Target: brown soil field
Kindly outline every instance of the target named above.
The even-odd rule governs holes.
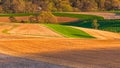
[[[16,24],[18,25],[12,23],[6,24],[4,24],[0,23],[0,66],[10,66],[4,68],[9,68],[9,67],[13,68],[14,66],[17,68],[20,66],[20,68],[26,67],[31,68],[40,68],[39,66],[43,66],[41,68],[83,68],[120,68],[120,38],[119,34],[110,32],[97,30],[91,29],[82,28],[74,27],[75,28],[82,30],[96,37],[96,39],[86,39],[68,38],[64,38],[60,35],[54,32],[43,25],[41,24]],[[7,32],[11,34],[8,34],[5,33],[2,31],[6,29],[10,31]],[[36,36],[36,34],[39,35],[45,35],[43,36]],[[48,36],[53,36],[51,37]]]
[[[17,39],[11,40],[0,40],[0,52],[6,54],[13,56],[26,58],[38,61],[41,61],[50,63],[55,64],[62,65],[70,67],[81,68],[119,68],[120,62],[120,40],[104,40],[80,39],[74,39],[52,38],[50,39],[23,39],[15,40]]]
[[[115,13],[103,12],[66,12],[69,13],[82,14],[84,14],[95,15],[104,17],[106,19],[120,19],[120,15],[118,15]]]
[[[10,22],[9,17],[0,17],[0,22]],[[15,17],[16,19],[20,21],[23,20],[28,20],[28,16],[23,16],[25,17]]]
[[[78,18],[74,18],[66,17],[57,17],[59,23],[60,22],[70,22],[80,20]]]
[[[15,24],[11,23],[7,23],[3,24],[5,23],[0,23],[1,24],[0,27],[0,38],[2,39],[6,38],[11,39],[18,38],[16,39],[23,38],[46,38],[53,37],[51,38],[56,37],[62,37],[60,38],[64,37],[62,36],[57,33],[56,33],[48,28],[41,24],[42,25],[38,24],[21,24],[17,23]],[[6,31],[7,31],[7,33],[3,33]]]
[[[25,35],[29,35],[38,36],[51,37],[62,37],[62,36],[54,32],[48,28],[43,25],[35,24],[20,24],[19,26],[14,29],[10,30],[9,31],[10,34],[14,34]]]
[[[79,19],[75,18],[63,17],[57,17],[58,22],[66,22],[77,21]],[[24,20],[28,20],[30,18],[28,16],[24,16],[22,17],[14,17],[19,21]],[[10,22],[9,17],[0,17],[0,22]]]

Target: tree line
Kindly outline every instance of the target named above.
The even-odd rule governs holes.
[[[108,10],[106,11],[111,10],[120,10],[120,0],[0,0],[0,13],[34,13],[40,11],[40,8],[42,8],[42,10],[47,11],[57,12],[70,11],[104,11]]]

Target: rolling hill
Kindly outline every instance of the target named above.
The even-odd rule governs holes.
[[[119,28],[119,21],[113,20],[104,20],[103,17],[96,16],[92,15],[93,17],[86,15],[89,17],[83,17],[85,19],[81,19],[80,19],[82,16],[78,14],[78,17],[77,14],[71,16],[71,14],[65,13],[65,16],[62,15],[62,13],[58,13],[59,16],[62,17],[61,16],[69,18],[69,15],[71,19],[73,16],[74,21],[78,20],[77,21],[77,23],[72,21],[66,22],[68,23],[63,22],[59,24],[51,24],[23,23],[13,23],[1,22],[0,25],[0,60],[0,68],[3,64],[3,67],[9,68],[10,67],[17,67],[24,68],[22,67],[37,68],[81,68],[79,67],[86,68],[119,68],[120,62],[120,34],[118,33],[111,32],[107,31],[104,31],[92,29],[89,28],[92,28],[90,23],[89,22],[94,19],[98,19],[101,24],[100,28],[101,27],[109,27],[112,25],[117,25]],[[110,22],[111,24],[106,25],[108,24],[105,23]],[[83,27],[88,27],[86,28],[81,28]],[[85,20],[87,21],[85,22],[84,20]],[[101,22],[102,20],[103,22],[103,23]],[[78,19],[80,20],[79,22]],[[75,26],[80,26],[78,27]]]

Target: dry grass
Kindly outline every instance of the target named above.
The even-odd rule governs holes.
[[[115,33],[111,32],[98,30],[85,28],[79,27],[72,27],[75,28],[82,30],[91,35],[97,38],[98,39],[108,39],[106,40],[111,39],[120,39],[120,34],[119,33]]]

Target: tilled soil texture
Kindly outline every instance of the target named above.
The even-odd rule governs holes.
[[[23,39],[15,40],[17,39],[11,40],[0,40],[0,52],[6,54],[13,56],[16,56],[30,59],[34,60],[47,62],[55,64],[67,66],[71,67],[82,68],[120,68],[120,40],[107,40],[83,39],[74,39],[53,38],[49,39]]]
[[[11,56],[2,54],[0,54],[0,68],[70,68],[68,67],[57,65],[52,64],[44,62],[37,61],[24,58],[16,57]]]
[[[46,26],[38,24],[19,24],[19,22],[16,26],[16,24],[8,23],[7,24],[1,23],[0,28],[0,38],[2,39],[6,38],[10,39],[11,37],[11,39],[16,38],[27,38],[32,37],[37,38],[35,37],[40,38],[47,38],[45,37],[49,38],[47,37],[53,37],[51,38],[56,37],[62,37],[62,36],[55,32],[46,27]]]
[[[8,31],[9,33],[14,34],[25,35],[38,36],[51,37],[62,37],[62,36],[56,33],[45,26],[44,25],[36,24],[20,24],[19,26],[14,29]]]

